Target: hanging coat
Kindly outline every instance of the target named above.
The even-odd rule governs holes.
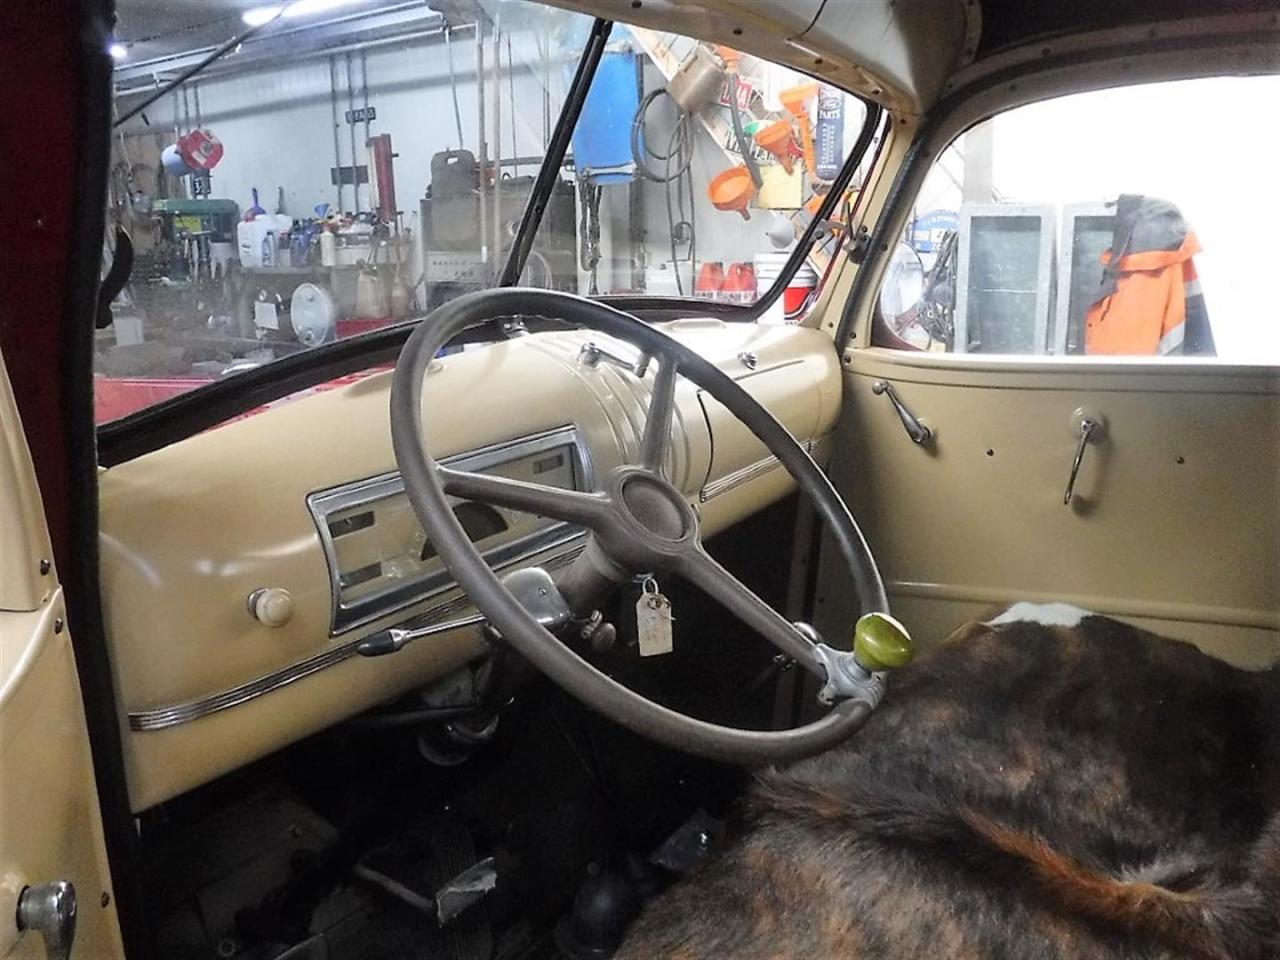
[[[1193,258],[1202,249],[1177,208],[1166,201],[1135,195],[1122,195],[1118,200],[1112,247],[1102,255],[1103,277],[1097,296],[1085,315],[1086,354],[1151,355],[1215,355],[1214,342]]]

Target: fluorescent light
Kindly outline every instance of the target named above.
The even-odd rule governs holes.
[[[243,21],[250,26],[261,26],[279,17],[290,19],[313,15],[351,4],[357,0],[294,0],[294,2],[283,5],[277,4],[252,8],[242,15]]]
[[[284,11],[284,17],[290,18],[313,15],[353,3],[356,0],[297,0],[287,5]]]
[[[243,22],[247,25],[253,27],[261,26],[280,16],[283,11],[283,7],[276,5],[252,8],[242,15]]]
[[[111,57],[116,60],[122,60],[128,57],[128,51],[125,46],[117,42],[110,45],[108,51]]]

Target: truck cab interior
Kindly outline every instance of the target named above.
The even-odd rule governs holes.
[[[1041,6],[997,0],[384,0],[56,0],[6,9],[0,175],[15,227],[0,236],[0,948],[4,957],[565,960],[660,957],[1280,957],[1280,324],[1271,236],[1280,217],[1280,10],[1270,0]]]

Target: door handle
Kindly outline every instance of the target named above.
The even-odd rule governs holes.
[[[1069,506],[1072,502],[1077,476],[1082,463],[1086,448],[1091,440],[1101,437],[1104,427],[1104,421],[1101,416],[1080,409],[1075,411],[1072,418],[1078,429],[1078,440],[1062,503]]]
[[[918,445],[927,445],[933,439],[933,432],[930,427],[921,422],[903,403],[892,385],[883,380],[877,380],[870,386],[874,395],[887,395],[910,439]]]
[[[73,884],[66,881],[57,881],[24,888],[19,897],[17,911],[17,925],[19,930],[36,930],[42,934],[48,960],[69,960],[76,929],[76,896]]]

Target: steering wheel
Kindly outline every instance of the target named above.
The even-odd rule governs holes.
[[[910,640],[887,612],[887,602],[876,564],[849,510],[812,458],[775,418],[732,379],[689,348],[637,318],[593,300],[540,289],[504,288],[467,294],[437,309],[408,338],[395,368],[390,397],[392,442],[408,499],[438,555],[477,608],[511,646],[565,690],[595,710],[642,735],[691,754],[750,765],[788,761],[821,752],[850,736],[869,716],[884,691],[884,671],[910,660]],[[433,358],[450,339],[466,329],[514,315],[543,316],[625,340],[656,364],[638,464],[619,467],[603,478],[598,491],[586,492],[446,468],[431,458],[422,405],[423,382]],[[862,611],[853,651],[838,651],[823,643],[811,627],[791,623],[708,555],[700,540],[698,514],[666,475],[677,375],[684,376],[724,405],[769,448],[815,503],[851,572]],[[821,719],[784,731],[759,731],[712,724],[669,709],[630,690],[582,659],[548,629],[547,604],[586,617],[607,592],[639,575],[673,573],[695,584],[824,683],[820,698],[834,705]],[[452,511],[450,496],[524,511],[581,525],[590,532],[585,549],[554,581],[543,573],[536,589],[513,592],[518,574],[502,579],[491,570]]]

